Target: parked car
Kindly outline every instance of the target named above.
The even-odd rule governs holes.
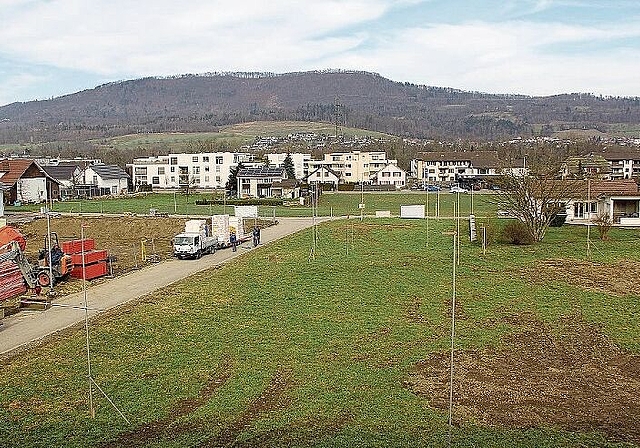
[[[449,193],[468,193],[468,190],[464,188],[457,186],[452,186],[449,191],[451,192]]]
[[[436,192],[441,190],[441,188],[439,186],[435,185],[427,185],[426,190],[430,192]]]

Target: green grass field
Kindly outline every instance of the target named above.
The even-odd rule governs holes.
[[[431,220],[428,234],[424,220],[352,220],[338,220],[321,226],[315,255],[311,258],[312,234],[311,229],[244,255],[234,262],[197,275],[98,319],[91,324],[91,356],[94,378],[133,423],[128,426],[101,396],[96,396],[97,418],[89,419],[84,329],[78,329],[0,365],[0,438],[3,446],[141,446],[164,447],[205,446],[448,447],[447,411],[432,406],[429,397],[417,395],[405,385],[418,361],[448,352],[450,321],[448,309],[452,292],[452,220]],[[462,240],[457,274],[457,296],[461,317],[457,325],[456,347],[463,353],[495,347],[514,350],[504,339],[528,329],[513,317],[527,312],[568,345],[572,340],[563,323],[566,316],[578,316],[627,353],[640,354],[638,294],[616,295],[573,285],[568,277],[529,280],[525,274],[542,260],[567,258],[571,264],[585,261],[585,228],[552,228],[543,243],[533,246],[490,245],[485,255],[479,246]],[[452,447],[596,447],[635,446],[611,441],[598,431],[574,432],[544,422],[524,428],[485,425],[465,406],[455,405]],[[622,260],[639,261],[640,233],[615,229],[609,241],[595,243],[592,260],[604,269]],[[485,221],[495,231],[500,223]]]
[[[220,197],[212,193],[201,193],[186,195],[182,193],[150,193],[145,195],[121,199],[107,199],[75,200],[53,203],[53,211],[80,213],[125,213],[148,214],[150,209],[155,209],[160,213],[191,215],[233,214],[233,207],[220,205],[204,206],[195,205],[196,200]],[[360,216],[359,203],[364,200],[364,214],[375,215],[376,210],[388,210],[394,215],[399,215],[401,205],[428,204],[429,216],[436,216],[438,205],[441,217],[453,216],[453,207],[459,196],[444,192],[439,194],[433,193],[392,193],[355,192],[351,193],[325,193],[320,198],[317,212],[319,216]],[[495,215],[496,208],[491,202],[493,196],[485,194],[459,194],[461,216],[471,213],[473,203],[473,212],[478,215]],[[258,207],[260,216],[273,217],[274,210],[276,217],[312,217],[312,207],[295,205],[277,207],[265,206]],[[38,211],[41,205],[25,205],[19,207],[7,206],[6,211]]]

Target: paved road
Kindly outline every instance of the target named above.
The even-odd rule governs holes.
[[[204,256],[199,260],[172,260],[153,265],[107,281],[87,289],[87,303],[89,318],[109,309],[152,292],[198,272],[221,264],[253,248],[251,242],[240,245],[237,252],[226,249],[218,251],[214,254]],[[48,336],[83,321],[85,317],[84,306],[84,293],[80,292],[56,299],[54,303],[62,306],[55,306],[45,311],[24,311],[4,319],[0,331],[0,357],[6,356],[11,352],[24,348],[31,344],[41,341]],[[263,229],[261,233],[262,244],[271,242],[313,225],[312,218],[281,218],[278,225]],[[329,218],[319,218],[318,222],[327,220]]]

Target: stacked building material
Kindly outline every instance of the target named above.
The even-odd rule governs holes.
[[[7,261],[0,263],[0,302],[25,293],[27,289],[22,273],[16,263],[12,261]]]
[[[108,271],[107,263],[108,253],[106,250],[96,250],[95,239],[85,239],[83,240],[74,240],[61,243],[63,252],[71,255],[74,266],[71,276],[75,278],[85,278],[89,280],[107,275]]]

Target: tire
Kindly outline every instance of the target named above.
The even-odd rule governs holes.
[[[202,251],[200,250],[199,249],[196,253],[195,259],[196,257],[196,259],[200,259],[202,255]]]

